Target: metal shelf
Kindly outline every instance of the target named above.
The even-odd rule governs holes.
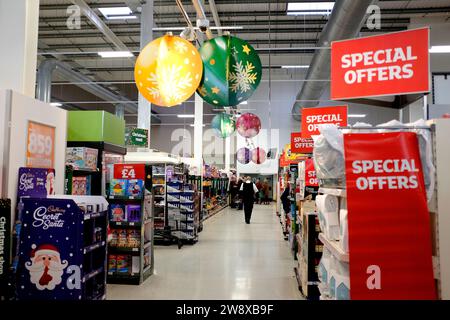
[[[339,245],[338,241],[334,241],[330,240],[322,233],[319,234],[319,239],[330,251],[338,260],[349,263],[349,254],[343,251]]]
[[[131,200],[140,201],[144,200],[142,196],[141,197],[125,196],[108,196],[107,200]]]
[[[85,247],[83,251],[84,251],[84,254],[88,253],[94,250],[102,247],[105,246],[106,241],[101,241]]]
[[[87,220],[96,218],[105,216],[107,211],[101,211],[103,212],[89,213],[84,214],[84,220]]]
[[[111,227],[141,227],[141,223],[140,222],[136,222],[120,221],[110,221],[109,223]]]
[[[100,268],[95,270],[87,274],[83,277],[82,281],[85,282],[97,275],[103,271],[103,267]]]

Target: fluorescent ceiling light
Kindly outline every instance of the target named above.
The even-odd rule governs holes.
[[[193,114],[178,114],[177,117],[180,118],[195,118],[195,115]]]
[[[287,11],[331,11],[333,8],[335,3],[333,2],[290,2],[292,3],[288,3]]]
[[[137,19],[137,16],[133,15],[120,15],[118,16],[110,16],[109,15],[108,20],[118,20],[133,19]]]
[[[286,69],[305,69],[309,68],[309,65],[282,65],[281,68]]]
[[[195,125],[194,124],[190,124],[190,127],[195,127]],[[207,125],[203,124],[202,127],[205,127]]]
[[[331,13],[331,11],[289,11],[288,10],[287,15],[330,15]]]
[[[56,107],[61,107],[62,105],[62,104],[57,102],[54,102],[50,103],[51,106]]]
[[[351,118],[364,118],[368,115],[364,114],[348,114],[348,117]]]
[[[430,50],[428,51],[431,53],[450,53],[450,45],[440,45],[438,46],[432,46]]]
[[[98,55],[102,57],[103,58],[115,58],[128,57],[132,57],[134,56],[131,52],[127,51],[106,51],[104,52],[98,52]]]
[[[110,8],[99,8],[99,10],[103,15],[106,19],[113,19],[120,16],[122,17],[126,16],[127,17],[131,16],[132,12],[132,10],[128,7],[114,7]]]
[[[240,105],[248,105],[248,101],[244,101],[240,103],[238,104]]]

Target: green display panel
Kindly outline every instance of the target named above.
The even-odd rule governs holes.
[[[101,142],[101,141],[121,146],[125,146],[125,121],[119,118],[114,115],[104,111],[68,111],[68,132],[67,137],[68,141],[78,141]]]

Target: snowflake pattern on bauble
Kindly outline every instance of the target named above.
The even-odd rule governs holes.
[[[147,80],[152,84],[147,89],[154,99],[161,97],[161,92],[168,101],[170,103],[182,98],[186,89],[192,87],[192,82],[193,80],[190,71],[183,75],[181,71],[183,67],[175,65],[168,65],[168,66],[159,71],[160,77],[152,72]]]
[[[231,89],[235,94],[238,90],[244,92],[251,90],[251,84],[255,84],[257,77],[257,72],[253,72],[256,67],[250,62],[248,60],[244,66],[242,61],[237,61],[233,66],[234,72],[229,73],[229,79],[231,83]]]

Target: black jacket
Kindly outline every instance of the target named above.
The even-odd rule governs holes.
[[[290,187],[288,184],[284,191],[280,197],[281,202],[282,200],[282,205],[285,212],[285,213],[289,213],[290,211],[290,202],[289,198],[290,192]]]

